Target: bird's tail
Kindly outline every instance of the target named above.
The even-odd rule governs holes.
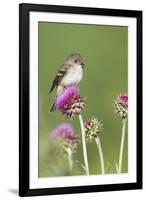
[[[54,112],[56,109],[55,105],[55,101],[54,101],[50,108],[50,112]]]
[[[50,108],[50,112],[54,112],[56,110],[55,103],[56,99],[58,95],[61,95],[64,90],[64,87],[59,85],[57,89],[57,92],[53,103]]]

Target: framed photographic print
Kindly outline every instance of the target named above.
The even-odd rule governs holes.
[[[19,196],[26,196],[92,192],[137,189],[142,189],[142,11],[79,7],[31,4],[20,4],[19,9],[19,18],[20,22],[19,26],[20,42],[19,56],[20,60],[20,108],[20,133],[19,142],[20,146],[19,159]]]

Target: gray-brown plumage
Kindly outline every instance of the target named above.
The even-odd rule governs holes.
[[[54,80],[53,81],[52,87],[51,88],[49,92],[50,94],[52,92],[54,88],[58,86],[66,72],[67,72],[68,66],[66,64],[62,64],[60,67],[58,72]]]
[[[83,76],[83,66],[84,66],[82,58],[80,54],[81,53],[74,53],[67,57],[63,64],[61,65],[60,66],[57,74],[53,81],[52,87],[51,88],[49,92],[50,94],[56,86],[57,89],[56,96],[60,95],[63,92],[64,88],[65,88],[71,85],[77,85],[79,83]],[[55,104],[54,102],[50,109],[51,112],[55,110]],[[56,100],[56,97],[55,98]]]

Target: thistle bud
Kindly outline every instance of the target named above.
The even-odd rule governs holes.
[[[122,94],[124,95],[119,95],[115,101],[114,108],[115,106],[115,112],[118,113],[119,113],[119,114],[122,118],[126,118],[128,114],[128,95],[126,94]]]
[[[90,142],[94,139],[98,137],[98,135],[102,132],[103,128],[103,124],[97,119],[96,118],[92,118],[92,119],[85,122],[84,124],[86,136],[87,141]]]

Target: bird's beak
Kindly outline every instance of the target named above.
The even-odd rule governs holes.
[[[83,69],[85,64],[83,62],[82,61],[81,65]]]

